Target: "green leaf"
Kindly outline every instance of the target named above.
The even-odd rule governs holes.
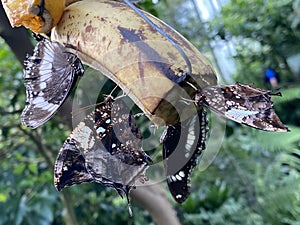
[[[13,171],[15,174],[21,174],[25,171],[26,167],[26,164],[24,163],[20,163],[16,166],[15,167]]]
[[[28,166],[28,167],[30,171],[31,173],[32,171],[32,173],[37,175],[38,169],[38,164],[36,163],[30,163]]]
[[[6,202],[7,198],[7,196],[5,194],[1,193],[0,194],[0,202]]]

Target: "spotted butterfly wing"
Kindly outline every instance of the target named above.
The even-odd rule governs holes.
[[[113,103],[112,99],[109,99],[81,122],[78,125],[67,139],[60,151],[57,158],[54,171],[55,175],[54,182],[56,188],[60,190],[64,187],[85,182],[96,182],[106,186],[115,188],[119,194],[125,193],[128,200],[128,195],[137,180],[145,180],[145,173],[148,166],[149,157],[144,152],[141,145],[140,132],[136,126],[130,111],[123,102],[119,101]],[[124,133],[128,132],[131,133],[119,137],[115,130],[122,127]],[[117,114],[112,113],[115,109],[119,110]],[[130,140],[126,139],[130,136]],[[113,142],[111,139],[113,136]]]
[[[250,85],[244,85],[237,83],[234,85],[230,85],[226,86],[224,85],[212,86],[199,91],[194,98],[199,107],[203,105],[220,115],[237,122],[243,124],[259,129],[269,131],[276,131],[285,132],[289,129],[280,121],[273,108],[273,103],[271,99],[272,92],[261,89],[255,88]]]
[[[193,170],[197,164],[197,160],[201,153],[205,148],[205,143],[208,130],[208,123],[206,113],[203,109],[198,114],[186,120],[173,126],[168,126],[162,138],[163,148],[163,154],[164,164],[168,187],[174,199],[179,203],[184,202],[188,197],[190,193],[190,178]]]
[[[21,116],[21,120],[22,124],[33,129],[41,125],[50,119],[56,112],[68,96],[78,77],[83,75],[84,71],[82,63],[77,56],[69,52],[58,42],[52,42],[46,39],[42,39],[35,47],[33,55],[28,57],[24,62],[25,66],[24,75],[26,91],[26,104]]]
[[[128,107],[120,100],[117,100],[113,105],[111,99],[106,101],[110,103],[104,106],[105,110],[95,110],[95,127],[98,136],[101,140],[107,150],[110,154],[115,155],[123,162],[130,165],[138,165],[142,164],[146,162],[151,162],[150,157],[146,154],[144,152],[142,148],[142,136],[140,131],[135,122],[134,116]]]

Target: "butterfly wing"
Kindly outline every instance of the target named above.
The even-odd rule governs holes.
[[[54,172],[54,185],[60,192],[64,187],[85,182],[92,182],[94,179],[92,175],[88,173],[86,168],[85,159],[81,151],[77,148],[76,144],[72,138],[68,138],[64,144],[61,151],[60,151],[56,160]]]
[[[109,187],[115,188],[121,196],[124,192],[128,200],[128,195],[131,189],[135,186],[135,181],[139,180],[143,182],[147,179],[145,173],[148,167],[146,163],[139,165],[130,165],[123,163],[117,155],[112,155],[106,150],[104,146],[101,142],[97,142],[96,145],[97,147],[85,151],[86,166],[89,173],[94,177],[94,181],[102,184]]]
[[[237,83],[238,84],[225,86],[225,85],[212,86],[204,89],[198,92],[195,97],[195,100],[199,106],[203,105],[220,115],[239,123],[247,125],[259,129],[269,131],[276,131],[285,132],[289,129],[280,121],[273,108],[273,103],[270,96],[271,95],[270,91],[255,88],[249,85],[244,85]]]
[[[131,111],[128,107],[121,99],[115,101],[105,105],[106,109],[96,110],[95,113],[95,129],[98,133],[105,147],[110,154],[114,155],[120,159],[124,163],[130,165],[142,165],[140,164],[151,162],[150,157],[143,151],[142,146],[142,135],[135,122],[134,116],[133,116]],[[105,136],[102,136],[104,132]]]
[[[106,186],[115,188],[119,194],[125,193],[128,199],[129,192],[133,187],[137,179],[145,180],[146,178],[145,173],[148,166],[146,162],[132,165],[127,164],[122,161],[122,151],[116,152],[111,152],[111,149],[106,149],[107,141],[112,135],[110,134],[113,132],[112,125],[111,111],[112,107],[112,101],[107,101],[103,104],[81,122],[78,125],[73,131],[61,149],[58,156],[55,168],[55,185],[57,189],[61,189],[65,186],[79,183],[92,181],[102,184]],[[86,173],[83,180],[79,173],[70,173],[68,170],[62,170],[62,165],[76,165],[77,161],[69,161],[74,159],[68,156],[67,152],[77,152],[76,154],[81,156],[84,160],[84,169],[80,169]],[[65,177],[69,174],[71,174],[69,182],[60,183],[61,177]],[[142,147],[137,143],[138,149],[128,149],[133,152],[138,151],[143,152]],[[116,121],[122,122],[122,118],[116,118]],[[75,168],[75,166],[69,166],[69,168]],[[74,143],[74,145],[70,145],[69,143]],[[113,147],[116,143],[112,143]],[[127,145],[126,148],[130,148]]]
[[[184,202],[188,197],[190,193],[190,178],[193,170],[197,164],[197,160],[202,151],[205,149],[205,143],[208,130],[208,123],[206,113],[203,109],[197,114],[183,122],[167,128],[164,135],[162,136],[164,164],[168,187],[174,199],[179,203]]]
[[[67,51],[61,44],[44,39],[38,43],[34,50],[34,54],[28,57],[25,63],[25,68],[24,75],[26,91],[26,104],[21,116],[21,120],[22,124],[33,129],[41,125],[51,118],[62,104],[70,92],[78,76],[83,75],[83,66],[77,56]]]

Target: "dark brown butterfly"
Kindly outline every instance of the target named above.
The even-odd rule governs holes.
[[[237,122],[243,124],[259,129],[267,131],[285,132],[289,129],[280,121],[273,108],[273,103],[271,100],[271,91],[255,88],[250,85],[244,85],[237,83],[233,85],[220,85],[208,87],[201,90],[195,95],[195,101],[197,105],[206,107],[220,115]],[[279,93],[275,95],[281,95]]]
[[[85,119],[79,123],[65,142],[58,155],[56,162],[54,171],[55,175],[54,182],[56,188],[60,190],[66,186],[88,182],[96,182],[106,186],[115,188],[121,196],[124,192],[128,200],[128,195],[137,180],[146,180],[145,174],[150,158],[142,149],[141,134],[135,123],[134,118],[125,103],[120,100],[113,101],[111,98],[107,98],[105,102],[101,105]]]
[[[33,129],[43,124],[52,117],[63,103],[71,91],[78,77],[83,75],[84,71],[83,66],[80,60],[76,55],[69,52],[59,42],[52,42],[48,39],[44,39],[37,43],[32,56],[27,57],[24,63],[25,65],[24,75],[26,91],[26,104],[21,116],[21,120],[22,124]]]
[[[208,130],[208,123],[206,113],[203,109],[197,114],[186,120],[173,126],[168,126],[161,140],[163,144],[163,154],[164,164],[168,187],[174,199],[179,203],[184,202],[188,197],[190,193],[190,184],[191,174],[193,170],[197,165],[197,161],[200,155],[205,148],[205,143]]]

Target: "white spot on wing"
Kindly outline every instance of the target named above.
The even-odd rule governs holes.
[[[185,177],[185,173],[182,171],[181,170],[178,174],[180,175],[178,176]]]
[[[177,174],[176,175],[176,179],[180,181],[182,180],[182,177]]]
[[[39,86],[41,90],[42,89],[44,89],[48,86],[47,85],[45,82],[41,82]]]
[[[173,174],[171,177],[172,181],[174,181],[174,182],[178,180],[176,178]]]
[[[183,195],[179,194],[177,196],[176,194],[176,199],[179,199],[183,197],[181,196]]]
[[[243,122],[243,118],[244,120],[246,116],[247,117],[251,115],[254,115],[260,112],[258,111],[249,111],[237,109],[231,109],[226,112],[225,111],[225,116],[229,118],[231,118],[236,121],[239,122]]]
[[[106,130],[102,127],[100,127],[95,131],[98,133],[104,133],[105,131]]]

